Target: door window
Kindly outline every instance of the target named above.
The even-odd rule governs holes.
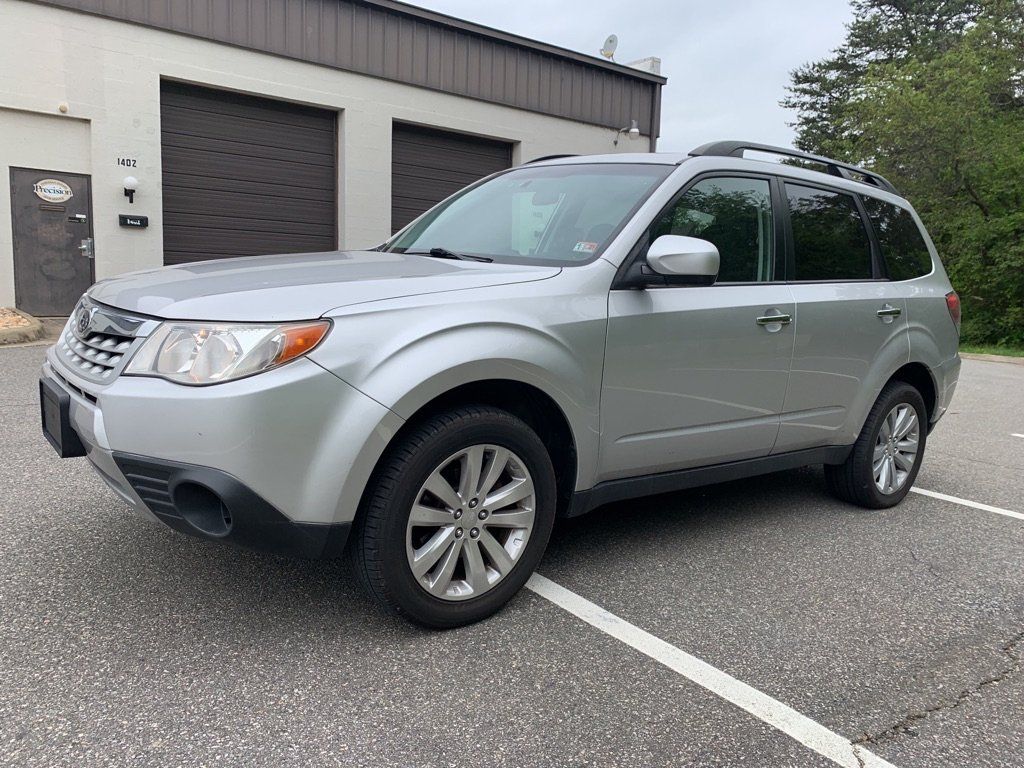
[[[918,226],[909,211],[896,205],[871,197],[863,197],[864,204],[875,231],[887,269],[889,279],[896,281],[908,280],[926,275],[932,271],[932,262],[930,252]]]
[[[707,240],[716,246],[720,255],[719,283],[762,282],[773,279],[774,250],[774,235],[770,183],[767,179],[722,177],[701,180],[688,189],[671,208],[658,218],[649,231],[647,245],[663,235],[683,235]]]
[[[787,183],[785,187],[792,225],[796,281],[868,280],[874,278],[870,243],[865,225],[852,195]]]

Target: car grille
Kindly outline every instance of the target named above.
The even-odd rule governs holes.
[[[133,342],[133,338],[109,333],[96,333],[88,332],[80,336],[69,326],[62,337],[61,352],[69,366],[93,377],[105,380],[112,378]]]
[[[62,333],[57,350],[58,355],[67,370],[99,383],[106,383],[113,380],[121,371],[138,337],[145,335],[147,323],[151,326],[156,322],[147,318],[135,316],[93,302],[85,296],[76,308]]]

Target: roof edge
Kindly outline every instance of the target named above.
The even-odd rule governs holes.
[[[391,12],[414,17],[424,21],[448,27],[483,37],[496,39],[520,47],[539,51],[585,65],[597,67],[629,77],[662,85],[667,84],[667,77],[658,75],[562,47],[518,35],[396,0],[357,0],[363,4],[377,7]]]

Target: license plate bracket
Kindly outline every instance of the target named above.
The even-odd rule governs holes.
[[[71,424],[70,415],[71,398],[69,394],[47,378],[41,378],[39,382],[41,418],[43,435],[62,459],[86,456],[86,450],[79,436]]]

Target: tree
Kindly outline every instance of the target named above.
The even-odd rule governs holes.
[[[851,0],[855,18],[847,27],[846,44],[824,60],[804,65],[791,73],[790,95],[781,104],[798,112],[796,147],[842,159],[853,159],[851,143],[856,136],[856,128],[848,111],[848,107],[871,64],[899,63],[909,58],[939,54],[953,45],[967,27],[980,16],[984,3],[964,0]]]
[[[935,1],[888,3],[858,0],[854,4],[856,19],[849,27],[848,46],[830,58],[795,71],[790,106],[799,98],[798,129],[800,147],[870,165],[891,178],[919,211],[964,302],[964,339],[969,342],[1024,344],[1024,4],[1019,0],[986,0],[976,3]],[[838,90],[825,99],[828,77]]]

